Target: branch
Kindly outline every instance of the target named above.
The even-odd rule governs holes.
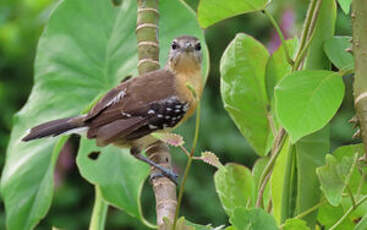
[[[137,0],[138,8],[136,34],[138,45],[138,56],[139,60],[138,65],[138,70],[140,75],[160,68],[159,61],[159,47],[158,32],[159,12],[158,8],[159,2],[158,0]],[[156,202],[156,208],[157,224],[161,230],[165,228],[163,220],[164,216],[173,223],[177,203],[176,192],[176,185],[167,178],[165,177],[157,177],[152,180],[152,185]],[[149,158],[155,162],[166,168],[172,169],[171,160],[171,156],[167,145],[159,141],[149,147],[146,151]],[[150,173],[152,174],[159,173],[158,169],[152,168]]]
[[[367,73],[367,51],[367,19],[366,21],[367,14],[367,5],[365,0],[353,0],[351,18],[352,16],[353,40],[353,52],[355,60],[355,68],[354,91],[354,105],[356,110],[356,114],[360,124],[361,135],[364,145],[366,156],[365,158],[367,159],[367,77],[366,79]]]

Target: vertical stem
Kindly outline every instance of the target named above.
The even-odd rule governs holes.
[[[351,18],[352,16],[353,39],[353,52],[355,59],[355,66],[354,89],[354,96],[355,100],[354,103],[358,120],[359,120],[361,132],[361,136],[364,144],[366,155],[367,160],[367,64],[366,66],[367,60],[367,5],[365,0],[353,0],[352,7],[352,11]]]
[[[95,201],[92,213],[92,216],[89,228],[89,230],[103,230],[105,225],[106,216],[107,216],[108,207],[107,203],[103,200],[101,192],[98,186],[96,184],[95,189]]]
[[[196,148],[197,143],[199,134],[200,120],[200,105],[199,103],[196,112],[195,132],[193,142],[192,148],[189,156],[188,161],[185,168],[184,175],[180,188],[177,208],[175,212],[174,220],[172,230],[175,230],[181,204],[184,191],[185,182],[186,182],[188,175],[189,171],[191,167],[192,162],[194,153]]]
[[[158,35],[159,11],[158,7],[159,3],[158,0],[137,0],[138,4],[137,25],[136,30],[136,34],[138,45],[138,59],[139,57],[138,68],[139,74],[143,74],[160,68],[159,59],[159,42]]]
[[[158,34],[159,12],[158,5],[159,7],[159,0],[137,0],[138,8],[136,34],[138,45],[138,56],[139,60],[138,65],[138,70],[140,75],[160,68],[159,59],[159,38]],[[155,197],[157,222],[159,229],[165,229],[166,225],[164,225],[163,218],[167,217],[172,223],[173,221],[177,203],[176,192],[176,185],[167,178],[165,177],[157,177],[152,180],[152,185]],[[150,146],[146,151],[149,158],[155,162],[166,168],[172,169],[171,156],[167,145],[159,141]],[[152,167],[151,171],[151,175],[159,172],[160,171]]]

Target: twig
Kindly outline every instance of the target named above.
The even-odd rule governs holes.
[[[292,66],[294,65],[294,62],[290,56],[287,45],[286,46],[285,38],[280,28],[280,27],[272,15],[265,9],[263,11],[264,13],[269,19],[273,25],[278,34],[280,39],[282,43],[283,48],[285,53],[286,58],[288,63]]]
[[[139,74],[143,74],[160,68],[159,61],[159,46],[158,33],[159,17],[158,0],[137,0],[138,6],[136,34],[138,45],[138,59],[139,57],[138,68]],[[156,202],[156,208],[157,224],[160,230],[166,227],[162,218],[167,217],[169,221],[173,221],[177,203],[176,192],[176,185],[166,177],[156,177],[151,180]],[[171,156],[167,145],[162,142],[156,142],[147,149],[146,152],[148,157],[155,162],[166,168],[172,168],[171,160]],[[158,169],[152,168],[150,174],[159,173]]]
[[[283,145],[286,134],[285,130],[281,127],[277,135],[276,135],[272,149],[271,157],[262,174],[259,181],[259,191],[264,187],[265,188],[268,181],[269,176],[271,173],[276,160]],[[256,203],[256,207],[260,207],[261,203],[262,204],[263,195],[264,194],[259,192],[258,196]]]
[[[303,61],[306,53],[312,41],[315,30],[315,28],[322,1],[323,0],[316,0],[311,3],[310,7],[314,7],[312,11],[312,15],[307,15],[308,18],[310,16],[310,21],[306,24],[305,25],[305,29],[306,33],[304,33],[302,39],[304,39],[301,43],[300,47],[296,55],[295,61],[295,65],[293,66],[293,70],[299,70],[301,65],[300,65]]]
[[[306,17],[304,25],[299,48],[296,54],[296,61],[297,59],[297,58],[300,54],[304,47],[306,42],[308,33],[310,26],[313,13],[315,8],[316,2],[316,0],[312,0],[309,5],[309,6]],[[295,68],[292,69],[295,70]]]
[[[355,206],[351,206],[337,222],[328,230],[334,230],[348,217],[350,213],[360,206],[363,202],[367,200],[367,196],[364,196],[361,200],[357,202]]]

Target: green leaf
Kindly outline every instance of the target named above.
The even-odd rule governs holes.
[[[278,224],[283,223],[287,213],[283,213],[283,210],[288,210],[289,206],[287,200],[290,199],[289,187],[289,178],[291,173],[289,171],[287,165],[292,154],[294,155],[294,153],[290,147],[290,142],[288,137],[284,142],[283,146],[279,153],[278,157],[274,165],[274,168],[270,179],[271,185],[271,189],[273,210],[273,214]]]
[[[215,187],[218,194],[223,207],[227,215],[231,216],[235,208],[240,207],[245,207],[249,203],[255,204],[255,185],[251,173],[249,169],[241,165],[233,163],[228,163],[224,167],[217,170],[214,176]]]
[[[316,168],[324,164],[325,156],[329,151],[330,147],[330,131],[328,126],[319,131],[305,137],[301,139],[295,144],[296,150],[297,181],[297,192],[295,214],[297,215],[311,208],[320,202],[321,195],[320,184],[316,172]],[[315,226],[317,215],[317,210],[302,218],[310,227]]]
[[[220,230],[224,228],[224,225],[217,227],[214,228],[210,225],[212,224],[206,225],[201,225],[193,223],[185,219],[185,217],[180,217],[177,221],[175,230]],[[163,218],[164,223],[164,227],[161,229],[172,229],[173,225],[171,221],[166,217]]]
[[[307,225],[305,221],[298,219],[288,219],[285,223],[283,230],[310,230],[310,229]]]
[[[350,6],[352,2],[352,0],[338,0],[338,2],[340,6],[344,12],[345,14],[349,14],[350,8]]]
[[[24,144],[20,142],[20,138],[23,133],[18,126],[13,130],[11,140],[14,143],[8,147],[8,153],[27,153],[27,156],[33,158],[30,164],[28,158],[17,154],[10,155],[7,160],[1,179],[1,191],[5,203],[7,222],[7,229],[33,229],[40,219],[45,216],[51,204],[54,186],[53,180],[54,170],[58,155],[67,139],[67,137],[63,137],[54,144],[56,140],[49,140],[42,143],[38,141],[31,143]],[[20,152],[12,152],[16,150]]]
[[[255,11],[259,11],[265,8],[266,4],[271,0],[240,0],[242,1],[234,0],[227,0],[225,1],[221,0],[200,0],[198,8],[198,19],[201,26],[205,28],[211,25],[227,18],[246,13]]]
[[[344,157],[343,160],[338,162],[336,158],[329,154],[326,157],[326,165],[318,168],[316,171],[320,180],[321,188],[330,204],[334,206],[338,206],[342,199],[342,194],[349,182],[350,175],[352,174],[354,167],[352,167],[354,163],[357,160],[358,154],[355,155],[355,157]]]
[[[113,6],[111,1],[95,0],[92,5],[89,1],[77,0],[64,0],[59,3],[50,16],[48,24],[39,41],[35,63],[35,84],[28,102],[16,115],[7,154],[6,164],[2,172],[1,191],[7,214],[7,229],[31,229],[45,216],[51,204],[53,193],[53,171],[60,147],[60,137],[37,140],[25,143],[20,141],[28,129],[40,123],[55,119],[77,115],[86,108],[101,95],[119,83],[124,76],[137,74],[137,53],[135,33],[136,23],[136,1],[123,1],[120,7]],[[161,0],[160,4],[161,16],[160,44],[161,48],[160,58],[162,66],[166,61],[170,42],[174,37],[184,34],[188,34],[196,36],[202,41],[204,54],[203,72],[206,77],[208,70],[208,53],[203,33],[198,24],[194,12],[184,3],[180,1]],[[120,198],[109,202],[116,206],[122,207],[122,201],[129,200],[123,207],[135,216],[141,216],[136,198],[146,175],[148,171],[146,166],[141,166],[137,162],[136,169],[143,168],[136,179],[128,197],[122,197],[124,193],[120,189],[125,182],[121,180],[116,184],[111,183],[118,178],[107,177],[108,183],[100,185],[106,200],[113,194],[119,194]],[[121,162],[118,168],[104,167],[104,175],[115,175],[119,173],[124,173],[123,166],[135,164],[136,160],[126,154],[122,156],[117,156],[115,148],[107,147],[100,155],[101,159],[109,158],[109,162]],[[93,148],[94,140],[83,144]],[[86,170],[83,163],[78,163],[81,171]],[[79,155],[87,157],[87,153],[79,152]],[[176,26],[185,20],[184,25]],[[88,178],[92,175],[83,175]]]
[[[340,106],[344,96],[344,84],[339,74],[335,72],[319,70],[310,71],[306,70],[304,71],[297,71],[285,77],[277,86],[275,91],[276,109],[277,115],[281,124],[289,133],[292,141],[294,143],[301,138],[318,130],[319,130],[327,124],[335,114]]]
[[[324,50],[329,59],[338,69],[343,70],[350,70],[354,69],[354,60],[353,55],[349,52],[346,51],[346,49],[351,48],[352,44],[350,41],[351,37],[343,36],[336,36],[324,42]]]
[[[99,185],[102,195],[107,202],[117,207],[122,209],[129,214],[135,217],[141,218],[140,195],[143,184],[149,172],[149,166],[131,156],[131,155],[127,149],[121,149],[115,146],[97,147],[93,141],[82,138],[80,145],[80,149],[77,158],[77,164],[80,170],[81,175],[89,181],[90,183]],[[90,156],[94,153],[99,153],[97,159]]]
[[[367,215],[366,213],[360,221],[359,221],[354,230],[363,230],[367,229]]]
[[[344,214],[347,210],[344,209],[341,205],[337,207],[332,206],[328,203],[326,203],[320,207],[318,212],[318,216],[317,218],[320,223],[324,226],[325,226],[325,229],[328,229],[336,223]],[[352,219],[348,217],[334,230],[341,230],[354,229],[354,224]]]
[[[233,213],[234,214],[230,217],[230,221],[234,227],[238,230],[277,230],[279,229],[276,224],[274,218],[265,211],[262,209],[252,209],[248,210],[242,207],[240,208],[236,208]]]
[[[335,150],[333,154],[336,158],[338,161],[342,161],[344,157],[354,157],[355,153],[356,155],[357,153],[360,158],[364,153],[365,152],[363,144],[352,144],[350,145],[345,145],[340,147]],[[357,193],[361,179],[362,176],[360,170],[359,172],[358,167],[356,167],[353,171],[349,181],[349,186],[353,193]],[[362,192],[366,194],[367,194],[367,185],[365,182],[362,187],[361,193]]]
[[[233,41],[229,44],[222,57],[220,65],[221,79],[221,93],[225,109],[228,111],[231,117],[244,136],[259,155],[265,155],[270,148],[272,140],[272,136],[267,118],[267,108],[268,104],[265,87],[265,68],[269,54],[263,45],[250,36],[243,34],[238,34]]]
[[[281,44],[277,50],[271,55],[267,63],[266,68],[266,84],[267,94],[270,102],[273,98],[274,94],[274,89],[277,84],[280,80],[291,72],[292,67],[288,62],[284,51],[283,44]],[[295,53],[297,48],[298,42],[297,38],[293,38],[295,39],[288,40],[286,41],[286,45],[291,57],[293,57]]]

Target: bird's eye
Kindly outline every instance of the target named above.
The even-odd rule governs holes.
[[[174,50],[178,48],[178,44],[175,42],[173,42],[171,46],[172,49]]]
[[[201,49],[201,44],[199,43],[195,45],[195,50],[200,51]]]

